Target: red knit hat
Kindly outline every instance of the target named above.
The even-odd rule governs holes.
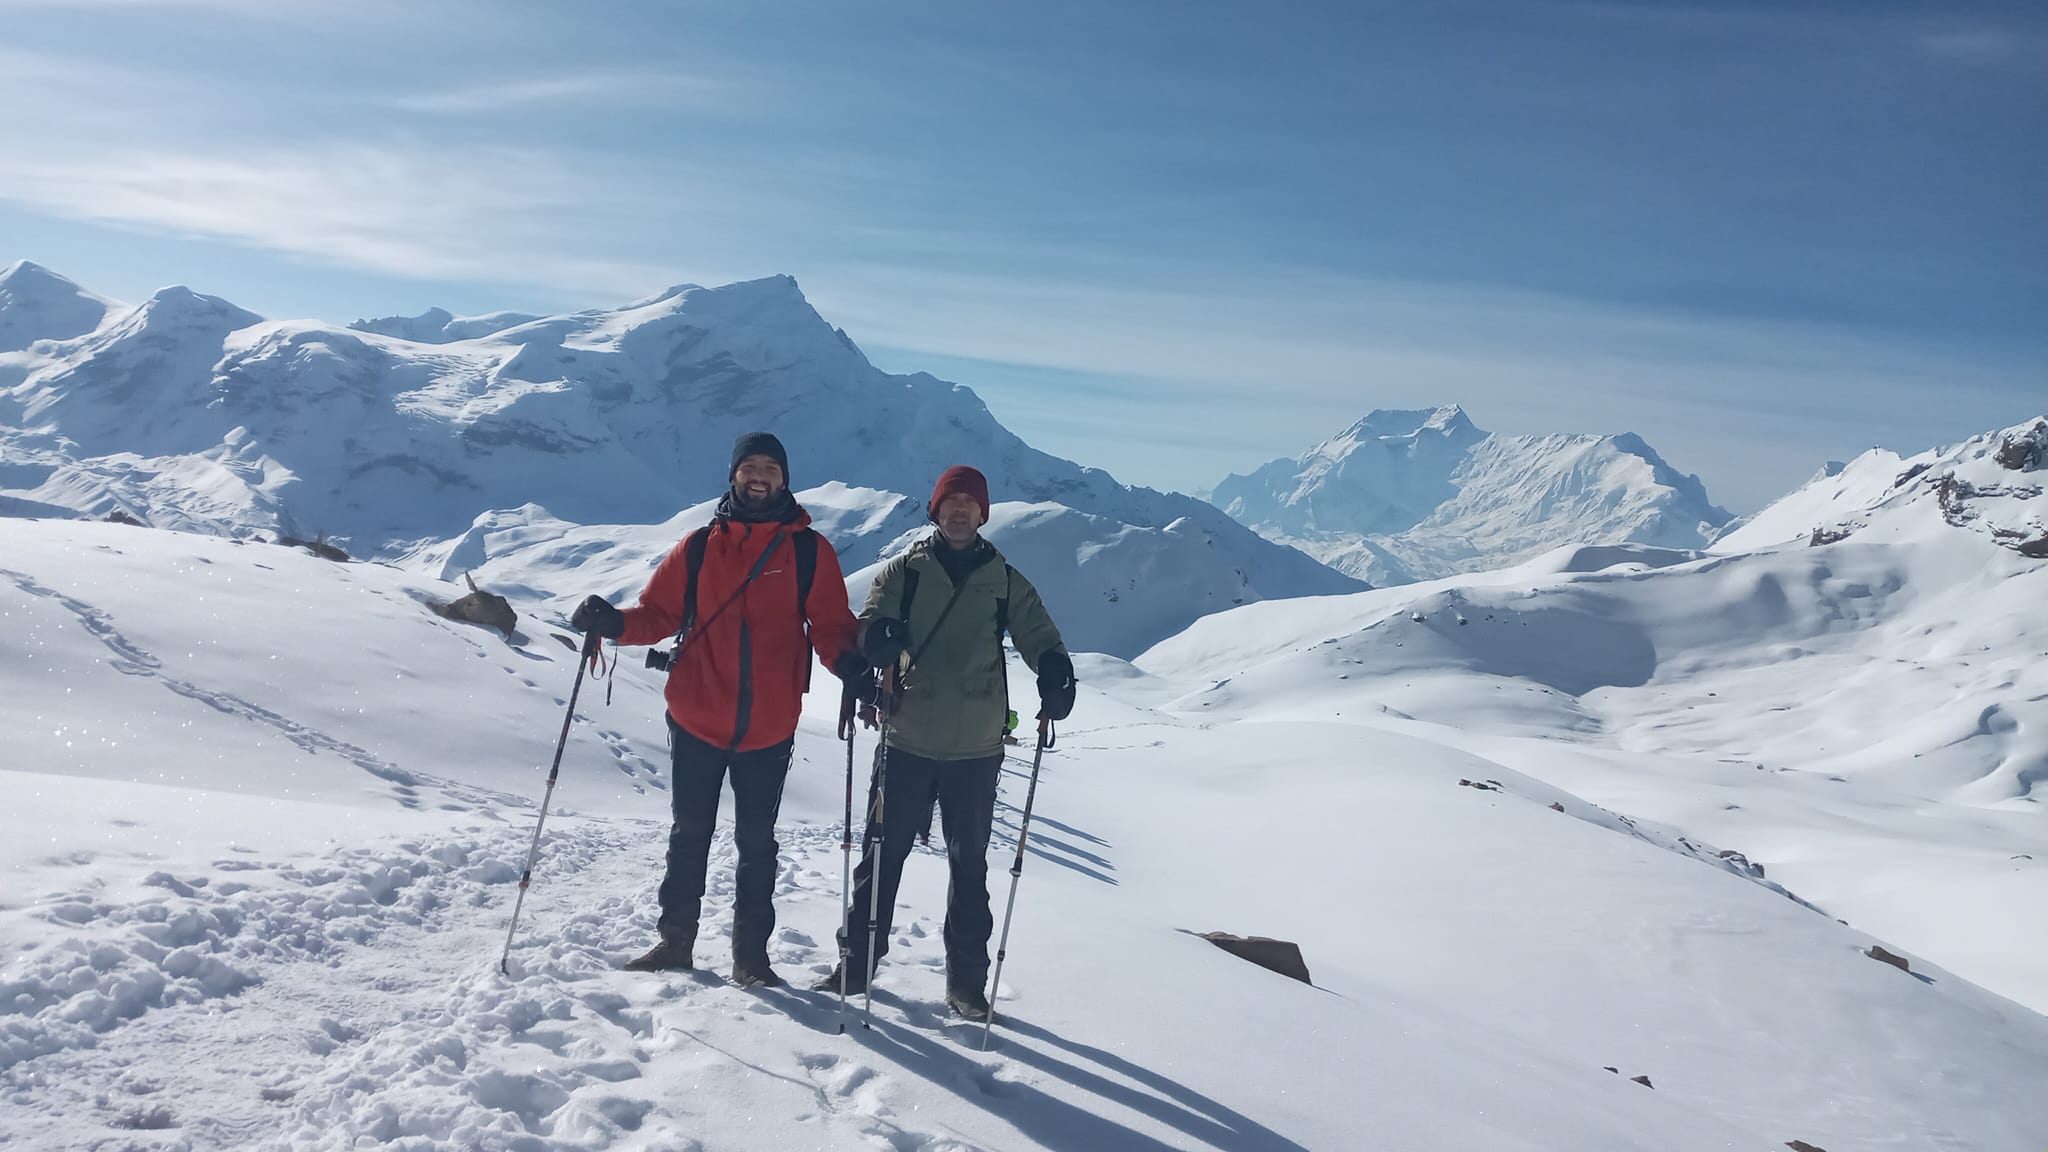
[[[928,518],[936,523],[939,504],[949,495],[963,493],[973,496],[980,508],[984,525],[990,517],[990,505],[987,481],[984,475],[974,468],[964,465],[956,465],[947,469],[938,480],[928,504]]]

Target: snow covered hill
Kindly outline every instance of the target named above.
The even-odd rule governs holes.
[[[1832,463],[1805,486],[1736,525],[1714,542],[1715,552],[1743,552],[1794,541],[1823,543],[1854,538],[1860,542],[1953,539],[1947,528],[1962,528],[2035,558],[2048,556],[2048,499],[2042,492],[2048,481],[2048,417],[2039,417],[2011,427],[1987,432],[1961,443],[1903,458],[1888,450],[1873,449],[1846,466]]]
[[[1949,946],[1934,917],[2015,943],[2042,898],[2048,843],[2004,774],[2005,800],[1970,792],[1969,767],[2041,730],[2024,712],[1937,767],[1961,798],[1890,790],[1909,753],[1853,771],[1873,716],[1940,713],[1915,748],[1940,746],[1947,713],[1882,694],[1896,682],[1919,704],[2021,677],[1997,698],[2041,692],[2018,655],[2041,639],[2038,563],[1987,544],[1966,558],[1848,544],[1699,562],[1641,549],[1561,556],[1510,574],[1219,613],[1138,663],[1084,656],[1082,702],[1045,761],[991,1050],[942,1014],[939,935],[945,868],[927,851],[912,859],[873,1030],[837,1035],[832,997],[727,986],[731,844],[720,836],[695,975],[648,976],[618,969],[649,938],[667,803],[657,681],[628,659],[606,685],[584,683],[550,828],[507,978],[495,967],[537,797],[575,670],[569,648],[532,618],[512,642],[429,614],[432,577],[262,544],[110,524],[0,519],[0,695],[9,701],[8,821],[35,834],[0,838],[10,895],[0,900],[0,1140],[24,1147],[739,1149],[787,1148],[1401,1150],[1878,1148],[2035,1152],[2048,1123],[2048,1020],[1971,982],[2023,986],[2027,952],[2005,973]],[[795,978],[830,967],[846,752],[830,737],[832,681],[817,677],[785,803],[773,959]],[[1299,941],[1315,988],[1246,965],[1187,933],[1217,929]],[[1850,663],[1872,630],[1946,622],[1922,672]],[[1002,884],[1024,785],[1022,763],[1006,781],[991,879]],[[1948,899],[1895,915],[1889,933],[1878,906],[1911,890]],[[1574,648],[1562,613],[1613,622]],[[1769,678],[1795,639],[1815,653]],[[1838,740],[1840,759],[1821,760],[1799,743]],[[1781,691],[1799,722],[1756,707]],[[1962,609],[2008,619],[1997,639]],[[1881,943],[1912,971],[1867,957]]]
[[[846,335],[823,322],[787,276],[710,289],[682,286],[622,308],[535,319],[512,314],[458,320],[442,314],[359,322],[355,329],[265,320],[219,299],[172,287],[81,332],[74,315],[59,339],[0,357],[0,511],[34,515],[123,513],[155,526],[218,532],[269,530],[307,539],[321,533],[359,555],[395,559],[442,549],[486,518],[536,504],[569,525],[660,525],[722,490],[731,441],[744,430],[773,429],[787,444],[799,490],[827,482],[921,499],[945,466],[967,460],[986,471],[998,500],[1061,505],[1085,516],[1105,538],[1120,527],[1129,569],[1162,568],[1199,539],[1203,596],[1146,605],[1151,625],[1138,627],[1127,609],[1111,640],[1075,633],[1080,646],[1133,654],[1221,602],[1356,590],[1359,583],[1246,530],[1202,500],[1118,484],[1110,475],[1035,451],[1000,425],[970,390],[923,375],[893,376],[872,367]],[[0,305],[0,331],[37,323],[80,290],[24,264],[7,274],[25,287]],[[1072,603],[1107,592],[1106,581],[1082,581],[1064,592]],[[1061,572],[1033,573],[1054,586]]]
[[[1720,556],[1634,545],[1561,549],[1520,567],[1337,598],[1253,606],[1203,621],[1139,658],[1151,698],[1166,707],[1224,719],[1341,721],[1433,740],[1475,753],[1621,812],[1683,830],[1694,842],[1737,852],[1799,897],[2041,1011],[2048,1011],[2048,922],[2026,910],[2048,907],[2048,558],[2030,557],[2017,545],[2040,536],[2039,444],[2048,422],[2037,421],[1914,458],[1902,483],[1892,461],[1872,457],[1769,510],[1715,545]],[[1808,535],[1846,515],[1857,525],[1846,537]],[[1792,536],[1784,547],[1743,550]]]
[[[1482,432],[1456,405],[1431,410],[1375,412],[1299,457],[1272,461],[1248,475],[1233,475],[1215,487],[1212,502],[1272,539],[1293,544],[1338,569],[1383,586],[1518,563],[1561,545],[1633,542],[1673,548],[1702,547],[1730,514],[1711,503],[1697,477],[1677,473],[1636,435],[1506,436]]]

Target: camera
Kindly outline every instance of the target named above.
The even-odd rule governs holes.
[[[673,654],[668,650],[655,648],[651,648],[646,652],[645,663],[646,668],[665,673],[669,671],[673,662]]]

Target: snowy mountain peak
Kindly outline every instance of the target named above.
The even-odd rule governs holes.
[[[153,328],[181,328],[196,327],[211,331],[230,332],[263,322],[264,317],[241,308],[220,297],[198,293],[182,284],[161,288],[137,309],[134,319],[140,325]]]
[[[1240,521],[1273,539],[1293,544],[1338,569],[1382,585],[1514,564],[1561,545],[1633,542],[1683,549],[1701,547],[1730,514],[1712,504],[1699,480],[1672,467],[1637,435],[1502,436],[1484,432],[1455,404],[1432,409],[1376,411],[1299,457],[1272,461],[1248,476],[1233,475],[1217,486],[1212,500]]]
[[[1728,522],[1732,517],[1727,511],[1712,504],[1698,476],[1681,472],[1672,466],[1636,433],[1622,433],[1611,438],[1615,448],[1624,454],[1638,458],[1648,470],[1650,483],[1683,495],[1692,505],[1691,510],[1700,513],[1700,521],[1717,526]]]
[[[19,351],[38,339],[69,340],[95,331],[105,319],[114,302],[89,292],[69,279],[28,260],[18,260],[0,270],[0,352]]]
[[[843,335],[831,330],[805,299],[792,276],[778,275],[716,287],[683,283],[615,308],[586,310],[535,331],[519,332],[514,338],[523,344],[581,328],[584,344],[617,347],[619,338],[674,317],[685,327],[707,330],[746,316],[753,324],[772,323],[787,336],[822,326],[843,344]],[[347,326],[353,330],[424,344],[443,344],[484,339],[550,319],[529,313],[505,311],[461,318],[438,306],[415,315],[358,319]]]
[[[83,292],[82,288],[74,282],[32,261],[20,259],[0,269],[0,289],[12,292],[33,292],[39,290],[39,286],[58,291]]]
[[[1372,439],[1412,439],[1432,432],[1447,440],[1482,437],[1460,405],[1452,404],[1431,409],[1407,410],[1373,410],[1328,443],[1354,442]]]
[[[519,312],[503,311],[468,317],[454,317],[445,308],[433,307],[415,316],[396,316],[356,320],[349,325],[349,329],[427,344],[441,344],[482,338],[541,319],[536,315]]]
[[[702,307],[715,300],[726,306],[749,306],[779,301],[809,307],[793,276],[786,274],[776,275],[715,286],[684,283],[673,285],[652,296],[626,304],[618,311],[629,312],[651,308],[660,304],[701,297],[711,299],[695,299],[695,306]]]

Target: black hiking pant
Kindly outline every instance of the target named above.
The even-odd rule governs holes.
[[[890,748],[887,753],[880,822],[876,820],[876,795],[871,779],[865,852],[854,874],[855,882],[847,923],[840,929],[854,973],[868,971],[868,916],[874,880],[875,842],[882,840],[879,913],[875,931],[876,960],[887,953],[902,871],[919,830],[927,825],[936,799],[950,873],[943,933],[949,987],[979,988],[985,981],[990,962],[988,947],[994,926],[987,883],[987,857],[1003,754],[964,760],[938,761]]]
[[[734,838],[737,850],[733,929],[733,958],[766,963],[766,946],[775,924],[772,896],[780,849],[773,833],[793,749],[793,738],[763,749],[735,752],[701,741],[671,720],[667,720],[672,760],[672,823],[666,858],[666,873],[659,890],[659,928],[664,939],[695,941],[723,781],[730,772],[735,808]]]

